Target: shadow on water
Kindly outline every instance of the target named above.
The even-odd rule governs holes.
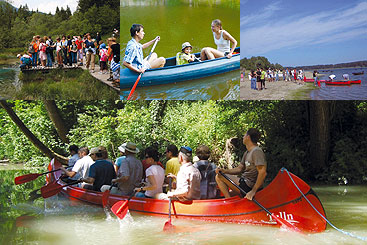
[[[196,80],[173,83],[173,84],[142,87],[137,88],[134,93],[133,99],[138,99],[147,100],[156,99],[179,100],[217,100],[222,99],[231,100],[235,100],[239,99],[240,89],[239,71],[233,71],[228,73]],[[129,96],[130,89],[126,90],[121,90],[120,95],[120,99],[125,99]]]

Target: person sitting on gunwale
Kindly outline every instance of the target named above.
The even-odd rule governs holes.
[[[87,178],[81,178],[80,180],[87,183],[92,184],[92,190],[96,191],[100,191],[103,185],[107,185],[111,183],[112,179],[116,178],[116,174],[113,167],[112,163],[108,161],[103,159],[103,151],[98,147],[96,147],[91,149],[90,154],[91,158],[96,162],[90,166],[89,175]],[[88,189],[90,188],[85,188]]]
[[[145,182],[149,185],[142,187],[133,189],[138,193],[136,193],[136,197],[154,198],[157,193],[161,193],[163,192],[162,188],[165,176],[164,171],[164,170],[158,163],[159,159],[158,152],[155,148],[151,147],[148,147],[145,151],[145,155],[146,161],[150,166],[150,167],[146,169],[145,173],[146,177]]]
[[[176,56],[176,65],[180,65],[187,64],[190,62],[193,62],[195,59],[195,55],[191,54],[190,53],[192,49],[192,47],[190,43],[188,42],[186,42],[182,44],[182,48],[180,53],[179,51]]]
[[[63,167],[59,167],[64,173],[66,175],[71,178],[77,179],[82,178],[87,178],[89,174],[89,170],[92,164],[94,164],[94,160],[89,156],[89,151],[88,147],[83,147],[78,150],[79,158],[74,165],[71,171],[69,171]],[[87,188],[87,184],[89,189],[90,188],[91,188],[90,184],[85,183],[78,185],[83,188]]]
[[[193,166],[192,161],[192,150],[189,146],[185,146],[180,148],[178,158],[181,165],[180,169],[177,175],[177,177],[170,173],[167,177],[176,178],[177,182],[177,188],[173,191],[169,191],[167,194],[163,193],[156,194],[156,198],[164,200],[168,200],[170,198],[177,199],[181,201],[196,200],[200,199],[200,186],[201,176],[199,170]]]
[[[247,150],[244,154],[240,163],[236,168],[230,169],[226,169],[216,168],[216,181],[220,190],[224,194],[225,198],[229,198],[231,196],[228,190],[228,186],[232,190],[234,194],[239,195],[240,191],[235,187],[227,180],[223,176],[219,175],[219,170],[224,174],[231,174],[227,177],[229,177],[247,193],[245,197],[251,201],[258,190],[262,188],[266,175],[266,169],[267,165],[264,154],[261,148],[258,147],[257,143],[261,136],[259,131],[254,128],[250,128],[246,133],[243,138],[243,142],[245,145]],[[242,174],[241,178],[236,177],[237,174]]]
[[[117,177],[110,181],[110,183],[104,185],[101,189],[102,193],[103,192],[110,189],[110,184],[116,183],[119,187],[112,187],[110,194],[125,195],[129,195],[133,193],[134,188],[139,187],[141,183],[143,173],[143,169],[141,161],[136,158],[135,154],[139,153],[139,150],[134,143],[128,142],[120,146],[125,150],[126,158],[122,159],[121,164],[118,170]]]
[[[125,56],[123,60],[123,65],[133,71],[137,73],[144,73],[148,69],[158,68],[164,66],[166,61],[164,57],[158,57],[156,53],[152,53],[148,62],[143,56],[143,49],[147,48],[153,44],[156,40],[160,40],[160,37],[158,36],[154,39],[144,44],[139,43],[144,37],[145,33],[142,25],[138,24],[133,24],[130,29],[130,33],[132,38],[128,43],[125,52]]]
[[[211,26],[214,38],[214,41],[217,46],[217,49],[212,48],[210,47],[206,47],[202,49],[201,54],[201,61],[214,59],[217,58],[224,57],[231,58],[234,51],[237,45],[237,42],[227,31],[223,30],[221,21],[218,19],[212,21]],[[231,41],[233,44],[231,49],[230,45]]]

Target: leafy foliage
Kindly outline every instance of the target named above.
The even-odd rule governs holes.
[[[241,67],[242,68],[248,70],[254,70],[254,71],[258,68],[268,69],[269,68],[281,70],[285,69],[281,65],[277,63],[275,64],[270,63],[268,59],[265,57],[259,56],[257,57],[251,57],[250,59],[246,58],[245,58],[240,61]]]

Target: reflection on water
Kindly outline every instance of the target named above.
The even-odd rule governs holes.
[[[363,100],[367,99],[367,68],[350,68],[348,69],[321,70],[320,69],[319,73],[326,74],[319,79],[324,80],[328,79],[328,76],[332,74],[336,75],[335,80],[343,80],[342,75],[345,74],[350,74],[350,80],[361,80],[361,84],[355,84],[347,86],[331,86],[324,84],[326,83],[321,83],[321,88],[312,91],[310,95],[311,99],[318,100]],[[357,73],[359,72],[364,72],[364,75],[354,75],[351,73]]]
[[[144,25],[145,38],[139,43],[144,44],[159,35],[161,38],[154,51],[160,56],[167,58],[176,56],[177,52],[181,51],[181,45],[185,42],[189,41],[193,48],[192,53],[200,52],[203,47],[211,47],[216,48],[211,27],[212,20],[216,19],[220,19],[223,25],[223,29],[227,31],[237,40],[239,46],[240,34],[240,27],[238,22],[240,15],[240,0],[212,1],[193,0],[183,1],[177,0],[159,1],[122,1],[120,21],[121,20],[120,38],[121,42],[121,55],[124,56],[127,43],[131,38],[129,30],[132,24],[137,23]],[[155,86],[143,88],[138,88],[135,94],[135,99],[188,99],[192,100],[205,99],[239,99],[239,71],[221,76],[161,86]],[[126,98],[129,92],[123,90],[121,94],[121,99]],[[152,47],[144,49],[144,58],[148,55]]]
[[[240,90],[239,71],[233,71],[228,73],[201,79],[190,81],[179,82],[167,85],[162,85],[143,87],[137,87],[132,98],[133,99],[149,100],[154,99],[183,100],[216,100],[221,99],[234,100],[239,99]],[[125,99],[129,96],[130,89],[121,90],[120,97],[121,99]]]
[[[19,90],[20,86],[21,86],[19,78],[18,78],[20,70],[17,65],[0,65],[0,99],[10,99],[15,92],[15,91]]]
[[[0,198],[1,202],[0,216],[1,220],[0,229],[0,244],[18,243],[57,244],[169,244],[179,243],[184,244],[200,244],[204,243],[225,244],[307,244],[361,244],[361,240],[344,235],[328,226],[325,232],[314,234],[303,235],[280,229],[274,228],[257,226],[219,223],[212,223],[194,220],[172,219],[172,223],[176,228],[174,233],[163,233],[163,226],[169,217],[159,217],[145,216],[133,213],[125,219],[121,221],[112,214],[104,212],[103,208],[74,201],[70,201],[61,196],[52,197],[43,202],[42,198],[33,203],[25,202],[29,190],[36,189],[36,186],[27,185],[14,187],[13,177],[30,172],[24,171],[11,171],[0,171],[0,182],[2,186]],[[327,217],[336,227],[360,236],[367,237],[367,186],[315,186],[314,190],[318,195],[325,208]],[[6,204],[10,201],[11,205]]]

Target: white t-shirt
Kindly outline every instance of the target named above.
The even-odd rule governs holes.
[[[72,171],[77,173],[73,178],[79,179],[80,177],[85,178],[87,178],[89,175],[89,169],[92,164],[94,164],[94,163],[93,159],[89,156],[84,156],[84,157],[80,159],[77,161],[72,169]],[[79,178],[78,176],[79,174]]]
[[[163,191],[162,188],[165,176],[165,172],[163,168],[161,166],[157,165],[153,165],[146,169],[146,182],[148,182],[149,184],[148,176],[154,176],[157,186],[158,187],[154,190],[147,190],[145,193],[145,195],[150,197],[154,197],[155,194],[164,192]]]

